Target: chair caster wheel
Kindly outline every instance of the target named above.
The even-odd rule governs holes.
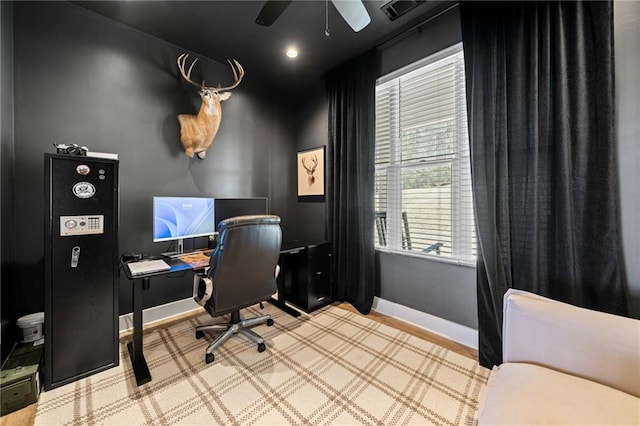
[[[274,323],[273,319],[269,318],[266,323],[268,327],[269,326],[270,327],[274,325]]]
[[[258,343],[258,352],[264,352],[266,349],[266,347],[264,343],[260,343],[259,345]]]
[[[211,353],[207,353],[205,357],[205,360],[206,364],[209,364],[213,362],[214,360],[214,355]]]
[[[196,339],[200,339],[204,337],[204,332],[201,330],[197,330],[195,334]]]

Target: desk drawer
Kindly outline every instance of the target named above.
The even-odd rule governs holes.
[[[308,268],[308,284],[306,298],[306,311],[312,311],[332,302],[331,295],[331,247],[329,243],[324,243],[309,247]]]
[[[318,271],[314,277],[310,278],[309,282],[307,298],[307,310],[312,311],[331,302],[331,281],[328,271]]]

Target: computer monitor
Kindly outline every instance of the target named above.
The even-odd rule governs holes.
[[[253,198],[215,198],[215,208],[216,228],[220,221],[231,217],[247,215],[263,215],[268,214],[268,199],[265,197],[257,197]]]
[[[215,202],[214,198],[192,197],[174,197],[154,196],[153,201],[153,242],[159,242],[177,240],[178,253],[183,253],[183,239],[214,235],[216,226],[215,215]]]

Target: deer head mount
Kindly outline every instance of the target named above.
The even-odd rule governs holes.
[[[316,154],[312,154],[307,156],[302,157],[301,161],[302,165],[306,171],[307,175],[307,181],[309,186],[311,186],[315,183],[316,179],[314,175],[316,169],[318,164],[318,160]]]
[[[221,101],[227,100],[231,95],[231,90],[238,86],[244,75],[244,68],[234,59],[229,61],[234,77],[234,82],[231,86],[223,87],[207,87],[203,79],[202,85],[191,80],[191,72],[198,58],[193,61],[185,72],[185,66],[189,54],[182,54],[177,59],[178,68],[183,78],[189,83],[200,88],[199,93],[202,101],[199,112],[195,114],[181,114],[177,115],[181,130],[181,141],[186,155],[192,159],[194,154],[200,159],[205,159],[206,151],[211,145],[220,125],[222,116]]]

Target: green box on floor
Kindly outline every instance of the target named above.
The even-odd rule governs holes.
[[[37,402],[40,391],[40,382],[39,373],[43,350],[43,345],[33,346],[33,343],[27,344],[17,344],[12,350],[1,369],[0,374],[0,415],[4,415],[25,407],[33,403]]]

